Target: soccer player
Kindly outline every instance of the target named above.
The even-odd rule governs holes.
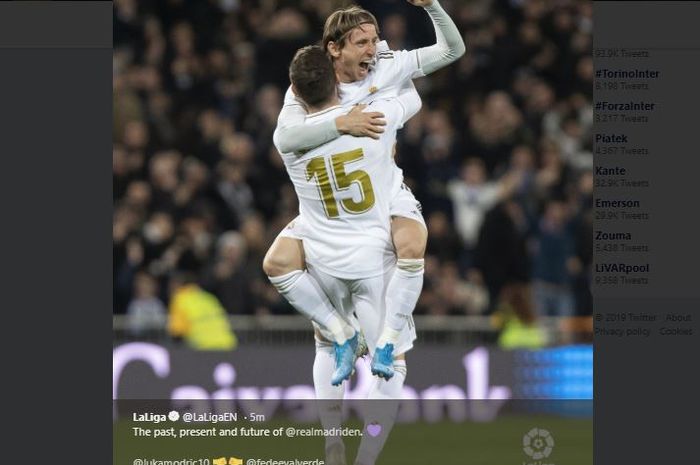
[[[377,99],[367,107],[373,111],[381,111],[387,118],[386,130],[379,138],[343,136],[305,153],[281,153],[284,163],[299,199],[300,223],[307,268],[341,315],[349,315],[354,312],[365,335],[371,352],[377,351],[373,341],[377,341],[384,316],[381,310],[384,302],[387,282],[393,272],[395,257],[391,236],[390,203],[402,189],[404,176],[393,160],[393,148],[396,141],[396,132],[418,109],[406,107],[401,98]],[[317,46],[309,46],[298,51],[290,67],[290,78],[296,94],[304,100],[310,112],[307,118],[311,121],[331,120],[344,112],[339,102],[333,65],[323,49]],[[369,394],[369,399],[399,399],[405,377],[405,360],[396,360],[396,376],[386,381],[377,378]],[[374,463],[393,421],[396,409],[389,409],[382,419],[383,437],[362,442],[357,460],[364,465]],[[400,329],[395,340],[398,353],[403,354],[412,348],[416,330],[411,326]]]
[[[455,25],[436,0],[407,0],[412,4],[425,8],[434,24],[437,44],[412,51],[390,51],[385,42],[379,42],[377,21],[372,14],[357,7],[336,11],[327,20],[324,29],[323,45],[333,60],[334,68],[340,84],[341,103],[346,106],[397,95],[403,92],[410,79],[434,72],[459,58],[466,51],[461,36]],[[391,235],[398,259],[386,291],[386,316],[383,330],[371,344],[377,346],[371,365],[373,373],[388,379],[394,374],[393,361],[399,353],[396,349],[399,335],[404,328],[412,325],[412,313],[421,291],[423,280],[423,256],[428,234],[418,204],[409,189],[400,189],[392,199],[389,210]],[[287,93],[274,138],[279,151],[287,153],[304,151],[337,138],[342,133],[379,138],[382,132],[381,112],[364,113],[357,110],[312,124],[305,124],[307,110],[290,89]],[[325,315],[332,313],[327,297],[313,291],[318,288],[311,277],[303,273],[304,259],[298,231],[305,229],[298,218],[278,236],[265,257],[264,268],[273,283],[295,308],[303,313],[305,307],[317,309]],[[336,343],[336,369],[333,375],[334,385],[339,376],[349,375],[348,369],[338,370],[338,365],[344,365],[341,355],[349,353],[354,344],[354,332],[346,327],[343,331],[330,329],[330,339]],[[318,352],[323,343],[317,331],[317,357],[313,371],[328,371],[329,365]],[[293,284],[303,279],[303,285]]]

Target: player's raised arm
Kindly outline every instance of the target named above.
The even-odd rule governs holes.
[[[452,20],[439,3],[438,0],[406,0],[410,3],[416,6],[423,7],[429,15],[433,23],[437,40],[435,44],[431,46],[422,48],[417,50],[419,63],[420,68],[425,75],[429,74],[455,61],[465,53],[466,47],[458,29]]]
[[[348,134],[360,137],[366,136],[378,139],[386,122],[382,119],[384,115],[378,112],[362,112],[364,106],[355,108],[345,115],[340,116],[333,120],[310,124],[305,124],[307,111],[304,105],[295,98],[290,88],[285,96],[284,104],[279,116],[277,126],[273,135],[273,142],[280,153],[293,153],[314,148],[337,138],[342,134]]]

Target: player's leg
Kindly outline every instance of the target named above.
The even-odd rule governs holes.
[[[345,383],[339,383],[336,387],[328,381],[338,376],[334,357],[335,353],[327,330],[314,324],[316,345],[316,356],[314,364],[314,383],[322,426],[326,429],[340,428],[342,420],[342,399],[345,389]],[[347,281],[332,277],[310,266],[308,270],[317,281],[341,316],[360,334],[360,324],[353,315],[353,303]],[[330,465],[345,465],[345,447],[341,437],[326,436],[325,441],[326,463]],[[352,358],[352,365],[354,365],[355,358]]]
[[[350,378],[355,368],[355,361],[359,355],[360,345],[360,339],[359,324],[353,314],[352,300],[350,296],[350,291],[345,280],[327,274],[307,264],[308,272],[315,280],[328,298],[330,303],[337,311],[344,324],[354,334],[343,344],[334,343],[335,357],[335,370],[330,378],[330,382],[335,386]],[[327,340],[332,339],[332,334],[325,328],[316,326],[318,334]]]
[[[393,366],[394,374],[389,381],[376,377],[368,396],[367,407],[365,411],[364,426],[366,432],[371,425],[380,425],[379,434],[375,436],[364,434],[361,440],[354,465],[374,465],[384,447],[390,433],[396,420],[398,411],[402,396],[403,387],[407,373],[405,354],[400,354],[394,358]]]
[[[277,237],[268,251],[263,261],[263,268],[273,286],[283,295],[296,310],[329,331],[332,336],[333,341],[341,345],[354,336],[354,330],[346,324],[333,307],[328,298],[314,278],[305,270],[303,248],[302,242],[297,235],[293,232],[293,228],[287,227]]]
[[[420,205],[410,191],[404,189],[392,202],[392,236],[397,256],[397,264],[386,289],[386,315],[382,331],[377,342],[377,347],[371,364],[373,374],[389,379],[393,374],[392,362],[397,340],[403,328],[412,322],[412,315],[423,287],[424,255],[427,242],[427,229],[420,211]]]
[[[395,421],[406,375],[406,366],[405,353],[410,350],[416,337],[415,328],[411,320],[410,324],[401,329],[395,342],[396,351],[390,362],[394,374],[390,379],[374,378],[373,383],[368,395],[367,403],[363,409],[364,413],[365,428],[373,424],[378,424],[382,427],[378,436],[363,435],[355,464],[368,465],[373,465],[382,450]],[[394,270],[387,270],[385,275],[356,281],[351,288],[353,292],[353,303],[362,331],[367,337],[368,344],[371,353],[375,354],[378,349],[376,345],[377,338],[384,323],[384,314],[380,310],[386,298],[386,293]]]
[[[345,384],[334,386],[329,382],[335,370],[335,354],[332,342],[326,339],[318,328],[314,328],[316,347],[316,353],[313,366],[313,379],[316,396],[320,422],[325,430],[339,429],[342,424],[342,401],[345,390]],[[325,436],[325,448],[326,464],[331,465],[345,465],[345,448],[341,436]]]

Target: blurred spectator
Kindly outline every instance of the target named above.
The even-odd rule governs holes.
[[[143,231],[145,259],[157,266],[154,267],[161,269],[155,262],[162,260],[165,253],[174,241],[175,227],[172,216],[168,213],[160,211],[156,211],[150,217],[143,227]],[[161,275],[168,271],[165,267],[160,271],[155,274]]]
[[[535,179],[535,193],[540,201],[543,203],[549,199],[558,198],[565,198],[571,185],[572,181],[571,170],[566,165],[562,158],[558,144],[550,139],[547,139],[541,142],[541,163]]]
[[[534,242],[533,276],[534,282],[534,295],[536,312],[540,315],[557,316],[569,316],[574,314],[574,304],[571,289],[571,276],[580,271],[581,267],[580,260],[575,256],[574,239],[568,228],[568,214],[566,205],[562,201],[552,200],[546,204],[544,215],[539,225],[539,229]]]
[[[496,182],[489,182],[486,173],[485,165],[480,159],[470,158],[464,164],[461,171],[461,177],[450,182],[448,186],[448,191],[454,207],[455,224],[465,247],[469,250],[473,249],[476,244],[485,213],[510,194],[516,189],[521,177],[517,173],[508,174]]]
[[[153,186],[152,200],[154,209],[170,212],[174,212],[175,208],[175,202],[174,195],[180,181],[178,171],[180,167],[181,155],[175,151],[162,151],[155,154],[151,160],[149,166],[150,179]]]
[[[484,313],[489,304],[488,293],[478,280],[467,279],[461,274],[457,265],[453,261],[440,266],[434,256],[427,255],[426,264],[426,278],[422,294],[417,307],[417,313],[428,313],[434,315],[462,315],[467,314],[476,315]]]
[[[461,255],[462,247],[459,237],[452,228],[448,216],[443,212],[438,211],[431,214],[427,219],[428,235],[430,239],[427,245],[426,254],[437,257],[442,262],[458,259]]]
[[[528,284],[512,282],[504,286],[501,292],[497,309],[492,319],[493,325],[500,329],[498,343],[500,347],[507,350],[524,349],[532,350],[542,348],[548,344],[547,334],[537,321],[537,316],[532,309],[532,301]]]
[[[203,197],[207,195],[208,186],[210,174],[209,170],[205,164],[193,157],[187,157],[182,164],[182,180],[174,191],[173,195],[174,205],[181,211],[197,205],[204,201]]]
[[[158,284],[154,277],[144,272],[139,272],[134,279],[134,296],[127,309],[127,325],[129,333],[133,336],[142,336],[159,331],[165,324],[167,320],[167,311],[164,304],[158,297]]]
[[[236,231],[228,231],[220,236],[217,242],[216,256],[205,273],[204,286],[218,296],[222,304],[228,313],[235,314],[252,314],[256,308],[252,286],[253,280],[250,269],[246,266],[247,246],[244,236]]]
[[[237,338],[231,329],[225,311],[215,296],[206,292],[196,284],[196,279],[191,275],[181,274],[173,277],[170,282],[170,291],[171,297],[169,310],[168,331],[173,338],[184,340],[189,347],[198,350],[228,350],[235,349],[237,345]]]
[[[253,212],[253,191],[247,183],[245,177],[245,168],[233,161],[229,160],[225,160],[220,162],[217,168],[218,178],[216,184],[216,192],[220,207],[219,210],[222,226],[229,229],[238,229],[241,223],[245,217]]]
[[[469,110],[471,149],[473,153],[479,153],[486,162],[489,174],[506,162],[513,147],[519,143],[526,142],[529,138],[524,127],[522,114],[514,104],[511,98],[506,92],[497,91],[489,94],[482,105],[472,106]]]
[[[525,215],[521,206],[513,200],[506,200],[487,214],[479,236],[478,246],[475,250],[472,274],[477,282],[483,281],[488,289],[491,301],[494,305],[498,302],[502,288],[505,284],[516,280],[520,282],[528,282],[530,278],[529,261],[526,243],[527,224]]]

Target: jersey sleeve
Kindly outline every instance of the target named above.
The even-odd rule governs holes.
[[[398,102],[402,105],[404,112],[402,119],[401,124],[398,128],[400,129],[403,125],[421,109],[422,105],[422,101],[414,85],[412,80],[408,80],[400,90],[397,99]]]
[[[458,29],[450,17],[441,6],[437,0],[434,0],[431,6],[424,8],[430,17],[433,24],[436,37],[436,44],[416,50],[421,71],[425,75],[429,74],[455,61],[465,53],[466,47]]]
[[[334,119],[310,124],[305,124],[307,113],[306,108],[300,100],[295,97],[290,87],[286,92],[283,107],[278,117],[277,126],[273,134],[273,142],[279,153],[292,153],[311,149],[337,138],[340,134],[337,130]]]
[[[406,50],[392,51],[387,51],[377,52],[377,67],[382,70],[382,84],[385,85],[400,82],[425,75],[421,69],[417,50]]]

